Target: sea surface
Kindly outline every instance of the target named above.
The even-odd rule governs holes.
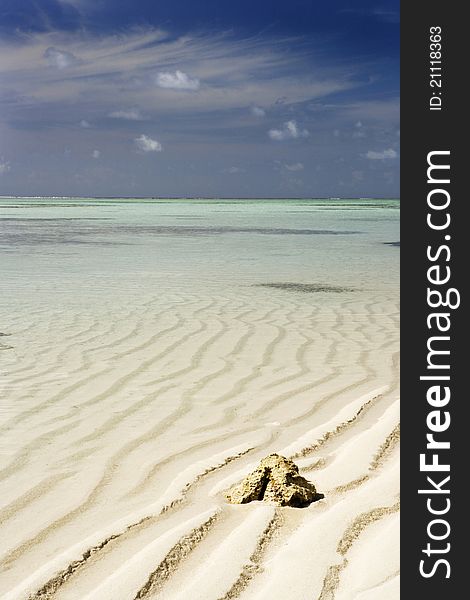
[[[295,283],[353,289],[360,293],[386,289],[398,291],[399,202],[394,200],[169,200],[50,198],[1,198],[0,203],[0,242],[3,301],[7,306],[10,299],[16,306],[49,298],[51,303],[58,302],[58,295],[74,301],[112,298],[112,294],[152,293],[187,285],[202,289],[228,285],[243,286],[277,283]]]

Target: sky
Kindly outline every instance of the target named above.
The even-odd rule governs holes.
[[[76,0],[0,0],[0,195],[54,196],[199,197],[399,197],[399,0],[348,2],[344,0]]]

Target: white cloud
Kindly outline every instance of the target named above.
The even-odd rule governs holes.
[[[61,70],[79,63],[80,62],[74,54],[68,51],[60,50],[54,47],[50,47],[45,50],[44,54],[44,58],[46,58],[48,65],[52,67],[55,67]]]
[[[386,149],[380,152],[374,151],[369,150],[366,154],[366,157],[371,160],[378,160],[393,159],[397,158],[398,154],[395,150],[390,148],[391,149]]]
[[[198,78],[193,78],[181,71],[177,70],[173,73],[169,72],[160,72],[156,77],[156,83],[158,87],[169,89],[186,90],[197,90],[200,86],[200,82]]]
[[[262,108],[257,106],[252,106],[250,110],[252,115],[258,117],[263,117],[266,115],[266,111]]]
[[[101,152],[99,150],[95,149],[92,153],[92,157],[95,159],[99,159],[101,155]]]
[[[143,134],[133,140],[141,152],[161,152],[163,149],[161,143],[155,140],[144,134]]]
[[[2,175],[10,171],[11,169],[10,162],[5,160],[2,157],[0,160],[0,175]]]
[[[300,171],[304,169],[304,167],[303,163],[298,162],[296,163],[290,164],[286,164],[284,165],[286,169],[293,172]]]
[[[127,109],[114,111],[108,114],[108,117],[119,119],[138,121],[143,120],[143,117],[140,112],[138,108],[130,108],[132,109]]]
[[[357,128],[361,128],[362,127],[362,123],[361,121],[357,121],[355,124],[356,129]]]
[[[291,120],[284,123],[282,129],[272,129],[268,131],[269,137],[273,140],[280,141],[288,139],[296,139],[302,137],[309,137],[309,132],[305,129],[299,129],[295,120]]]
[[[91,124],[86,120],[81,120],[79,124],[81,128],[91,128]]]
[[[239,173],[244,172],[244,169],[241,168],[236,166],[233,166],[229,168],[225,171],[231,174],[235,174]]]

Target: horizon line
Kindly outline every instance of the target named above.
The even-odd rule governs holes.
[[[315,197],[311,196],[296,197],[290,196],[282,197],[260,196],[200,196],[163,196],[159,197],[155,196],[113,196],[109,195],[103,196],[95,196],[75,195],[71,196],[57,195],[36,196],[20,195],[0,195],[0,199],[4,199],[13,198],[18,199],[22,198],[29,199],[117,199],[154,200],[400,200],[400,197],[381,196],[367,197],[355,197],[351,196],[339,197],[329,197],[323,196]]]

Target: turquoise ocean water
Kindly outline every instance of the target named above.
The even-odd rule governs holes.
[[[227,286],[289,283],[352,288],[363,294],[385,290],[393,294],[398,291],[399,202],[394,200],[248,200],[162,199],[2,198],[0,202],[0,242],[3,301],[6,305],[30,304],[40,298],[54,302],[58,297],[100,299],[116,293],[123,295],[141,290],[162,290],[189,286],[203,290]]]

